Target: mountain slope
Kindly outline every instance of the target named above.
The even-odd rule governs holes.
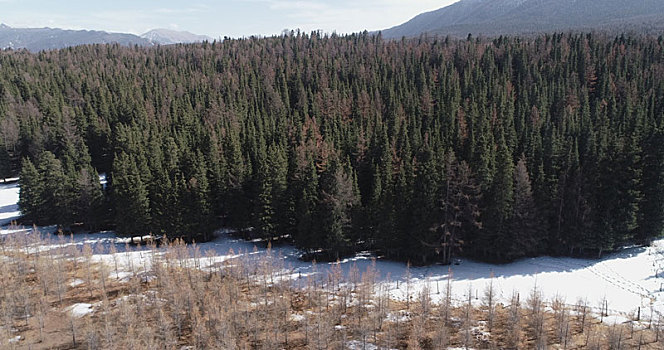
[[[115,43],[127,46],[134,45],[148,46],[152,45],[150,41],[132,34],[115,33],[111,33],[100,31],[74,30],[67,30],[51,28],[13,28],[2,24],[0,27],[0,49],[8,49],[6,48],[19,49],[23,48],[33,51],[59,49],[72,46],[100,43],[100,44]]]
[[[211,37],[203,35],[198,35],[185,31],[177,31],[166,29],[154,29],[140,36],[148,40],[153,43],[163,45],[183,43],[191,43],[207,41],[212,41],[213,39]]]
[[[421,14],[401,25],[382,31],[382,35],[387,38],[413,37],[425,33],[458,36],[464,36],[470,33],[477,35],[524,34],[551,31],[596,29],[614,31],[656,31],[664,28],[664,0],[636,0],[627,2],[623,0],[462,0],[454,4],[431,12]]]

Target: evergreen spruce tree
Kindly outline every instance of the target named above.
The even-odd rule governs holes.
[[[449,153],[445,159],[445,178],[442,191],[440,220],[436,228],[437,240],[435,244],[436,251],[441,262],[445,264],[450,264],[454,256],[463,250],[464,241],[470,241],[481,226],[479,221],[481,214],[479,210],[479,188],[472,177],[472,173],[467,163],[458,161],[453,153]]]
[[[544,224],[539,215],[534,200],[530,178],[525,159],[523,156],[517,164],[514,173],[514,199],[513,210],[507,232],[511,241],[507,250],[507,259],[513,259],[524,256],[534,255],[543,250]]]
[[[115,221],[116,229],[119,234],[134,236],[142,236],[150,233],[150,211],[147,187],[142,180],[135,160],[129,155],[125,153],[116,154],[113,164],[112,190],[115,213]]]
[[[80,170],[75,182],[77,196],[74,199],[73,207],[75,208],[76,218],[76,222],[82,222],[88,230],[93,230],[99,228],[104,219],[103,202],[103,195],[101,186],[99,182],[99,174],[91,167],[87,167]]]
[[[268,150],[268,169],[271,179],[271,196],[273,200],[273,206],[274,214],[271,221],[273,227],[271,235],[282,235],[287,234],[289,225],[288,214],[289,216],[288,201],[286,196],[287,188],[288,167],[286,153],[283,148],[277,145],[272,145]]]
[[[19,200],[18,205],[25,219],[36,223],[39,220],[43,220],[42,215],[42,210],[46,208],[44,201],[44,185],[41,180],[40,174],[34,164],[27,158],[23,160],[19,183],[20,187]]]
[[[11,159],[8,151],[0,144],[0,180],[4,180],[12,176],[12,172]]]
[[[441,197],[440,179],[439,178],[440,173],[437,168],[437,162],[432,151],[426,145],[419,158],[421,164],[416,174],[413,189],[413,201],[410,203],[412,210],[410,214],[413,222],[410,228],[412,234],[401,243],[406,244],[400,248],[411,258],[416,262],[425,264],[434,261],[441,243],[439,237],[441,233],[439,232],[437,222],[441,216],[441,207],[439,201]]]
[[[298,246],[308,250],[316,248],[320,246],[324,239],[321,235],[320,224],[316,221],[315,210],[318,205],[319,200],[318,195],[318,174],[312,159],[309,159],[304,168],[300,170],[298,177],[298,183],[295,185],[297,189],[296,215],[297,229],[294,235],[295,241]]]
[[[209,239],[212,227],[212,223],[210,199],[210,187],[208,181],[208,170],[202,153],[195,158],[193,175],[187,180],[183,203],[187,203],[186,208],[186,214],[182,220],[184,234],[188,237],[190,241],[196,239],[205,241]]]
[[[352,235],[353,226],[351,221],[354,206],[358,205],[360,201],[358,194],[354,186],[354,179],[348,163],[345,167],[339,164],[338,160],[334,159],[326,171],[321,175],[320,182],[320,199],[318,209],[318,215],[325,239],[325,244],[330,250],[333,255],[331,258],[338,260],[341,254],[347,253]]]
[[[479,251],[480,255],[488,258],[500,260],[507,260],[507,250],[494,249],[496,247],[508,247],[510,244],[508,236],[509,223],[512,217],[514,200],[514,168],[511,156],[507,147],[505,138],[501,132],[498,142],[496,160],[496,172],[490,189],[486,194],[482,221],[485,225],[474,242],[475,248]]]
[[[41,154],[38,164],[39,180],[42,186],[41,197],[42,209],[49,208],[39,213],[42,218],[37,219],[47,223],[54,223],[62,227],[67,228],[73,223],[73,218],[74,214],[71,209],[73,206],[74,193],[70,190],[73,179],[66,175],[61,162],[53,153],[47,151]]]

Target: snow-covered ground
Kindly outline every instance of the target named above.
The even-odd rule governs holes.
[[[588,305],[598,309],[603,300],[607,300],[609,311],[614,314],[629,314],[641,307],[643,316],[649,317],[652,309],[656,315],[664,312],[664,292],[660,289],[664,283],[664,271],[658,271],[664,265],[664,240],[659,240],[651,247],[637,247],[627,248],[598,260],[551,257],[542,257],[520,260],[511,264],[496,265],[461,259],[458,265],[448,266],[435,265],[408,269],[405,264],[386,260],[375,261],[370,254],[359,254],[355,257],[341,262],[342,271],[348,276],[352,268],[362,272],[375,265],[378,280],[388,284],[392,297],[405,299],[409,293],[413,299],[427,285],[433,300],[439,300],[443,296],[449,273],[452,273],[452,288],[455,300],[464,300],[470,290],[474,297],[481,297],[487,285],[492,281],[500,300],[508,301],[514,291],[520,294],[523,301],[535,287],[549,300],[556,296],[564,298],[566,303],[575,304],[578,299],[587,299]],[[104,261],[109,267],[110,277],[121,279],[143,274],[148,278],[153,253],[144,248],[126,246],[127,240],[118,238],[111,231],[86,235],[78,235],[59,242],[54,238],[54,245],[38,247],[43,250],[87,244],[94,248],[96,261]],[[254,243],[233,238],[225,231],[221,230],[214,241],[198,245],[201,258],[194,266],[204,268],[229,260],[250,266],[269,253],[263,248],[256,248]],[[294,280],[295,285],[304,285],[310,276],[317,276],[323,280],[333,264],[312,264],[298,260],[299,251],[291,246],[277,246],[269,252],[283,264],[284,275]],[[17,184],[0,184],[0,227],[0,235],[16,232],[21,229],[6,226],[7,222],[20,216],[17,205],[19,188]],[[41,232],[51,232],[54,228],[44,228]],[[118,251],[111,255],[111,245]]]
[[[17,204],[19,196],[19,187],[18,183],[9,183],[11,184],[0,183],[0,227],[7,224],[16,219],[20,216],[20,212]]]

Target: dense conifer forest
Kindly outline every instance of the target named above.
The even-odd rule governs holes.
[[[0,177],[20,174],[20,206],[26,222],[92,229],[110,227],[125,235],[151,234],[205,240],[216,227],[235,227],[252,236],[267,239],[289,239],[303,250],[333,259],[358,250],[376,250],[387,257],[418,263],[448,262],[458,254],[499,262],[537,254],[599,254],[627,243],[647,243],[664,231],[664,43],[662,37],[609,37],[587,34],[553,34],[530,39],[509,38],[456,40],[440,38],[388,41],[368,33],[343,36],[293,32],[282,36],[152,48],[92,45],[34,54],[24,51],[0,53]],[[97,174],[106,173],[110,184],[102,190]]]

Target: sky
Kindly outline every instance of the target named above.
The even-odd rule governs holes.
[[[280,34],[285,29],[300,29],[306,32],[318,30],[328,33],[336,32],[340,34],[385,29],[405,22],[420,13],[434,10],[448,5],[458,0],[244,0],[105,0],[0,0],[0,22],[13,27],[48,27],[70,29],[83,29],[140,34],[156,28],[182,30],[208,35],[214,38]]]

